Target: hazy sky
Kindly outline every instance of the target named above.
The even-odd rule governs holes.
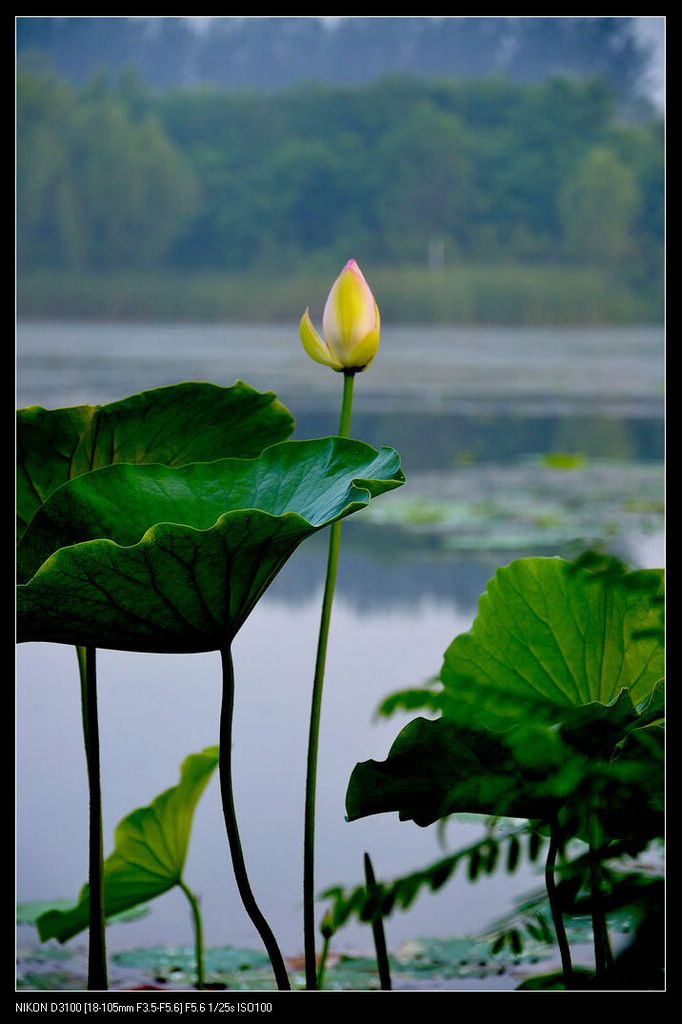
[[[665,105],[665,28],[666,18],[662,16],[656,17],[636,17],[635,20],[638,24],[638,28],[642,38],[654,46],[654,57],[651,70],[647,76],[647,90],[652,99],[662,110]]]
[[[646,92],[662,111],[665,105],[665,28],[666,18],[662,16],[637,16],[633,18],[637,25],[642,39],[654,45],[652,66],[646,77]],[[199,29],[206,29],[212,20],[212,16],[197,17],[189,16],[188,19]],[[331,23],[339,21],[340,17],[326,17],[318,16],[324,21]]]

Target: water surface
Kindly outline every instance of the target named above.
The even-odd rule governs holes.
[[[406,716],[376,722],[375,707],[387,693],[422,682],[438,671],[444,650],[474,619],[477,599],[497,566],[525,554],[560,554],[599,542],[637,565],[662,565],[663,447],[663,331],[657,327],[592,329],[402,328],[386,325],[375,364],[356,379],[353,434],[375,445],[390,444],[400,452],[408,483],[346,522],[325,685],[318,794],[317,889],[361,882],[363,852],[370,851],[378,876],[392,879],[442,857],[437,833],[385,816],[346,823],[343,796],[352,767],[360,760],[383,759]],[[236,801],[253,889],[287,954],[302,949],[301,872],[305,743],[327,541],[321,534],[298,550],[257,607],[236,640]],[[50,406],[108,402],[147,388],[193,379],[230,385],[236,378],[278,395],[297,417],[297,438],[335,433],[342,378],[305,357],[294,326],[96,324],[20,322],[17,341],[17,403]],[[75,898],[87,875],[87,798],[75,653],[59,645],[28,644],[19,648],[17,668],[18,900]],[[99,655],[105,847],[110,852],[116,821],[176,782],[185,755],[217,742],[221,673],[218,655],[161,656],[102,651]],[[202,901],[207,944],[261,945],[235,893],[215,779],[198,805],[185,876]],[[502,872],[473,886],[457,876],[442,893],[421,896],[410,911],[394,915],[386,925],[390,948],[413,936],[474,932],[510,908],[515,895],[542,884],[529,867],[510,879]],[[191,917],[180,892],[156,900],[147,919],[109,928],[110,948],[191,941]],[[478,823],[452,823],[445,832],[446,848],[456,850],[481,834]],[[353,923],[335,939],[335,948],[372,948],[369,930]],[[569,455],[559,470],[550,456]]]

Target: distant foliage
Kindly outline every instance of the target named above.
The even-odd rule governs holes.
[[[18,249],[20,265],[103,269],[158,266],[164,259],[174,238],[196,210],[199,183],[181,152],[169,139],[157,115],[149,109],[135,117],[123,99],[98,80],[79,92],[48,76],[18,76]]]
[[[18,78],[18,247],[20,268],[236,270],[291,265],[335,266],[351,253],[363,263],[425,265],[435,252],[438,263],[575,263],[612,271],[622,282],[650,291],[661,281],[663,238],[663,129],[658,120],[622,121],[613,89],[602,79],[553,78],[541,84],[512,84],[499,78],[472,80],[385,77],[363,86],[306,85],[269,93],[210,86],[152,91],[129,69],[112,85],[102,75],[81,86],[70,85],[50,71],[21,67]]]

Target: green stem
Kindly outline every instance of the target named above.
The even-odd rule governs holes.
[[[372,922],[372,926],[381,990],[392,990],[392,985],[382,917],[378,909]],[[365,852],[364,859],[366,886],[369,898],[378,893],[373,868],[369,854]]]
[[[201,991],[204,986],[203,932],[200,911],[197,899],[187,885],[180,879],[178,883],[180,888],[184,893],[189,901],[192,913],[195,942],[196,978],[196,988]]]
[[[307,764],[304,828],[303,884],[304,948],[307,989],[315,989],[317,985],[316,966],[314,904],[314,860],[315,804],[318,749],[323,685],[330,621],[337,574],[341,534],[341,521],[336,521],[330,528],[327,568],[318,639],[310,718]],[[352,406],[354,373],[344,373],[343,394],[338,436],[347,438],[349,434]]]
[[[549,846],[545,868],[545,880],[551,912],[560,953],[565,989],[570,990],[573,985],[573,976],[571,954],[562,913],[559,905],[554,874],[557,853],[559,848],[559,831],[558,824],[555,819],[551,824]]]
[[[349,438],[352,408],[354,380],[355,372],[345,372],[344,377],[342,403],[338,433],[338,437]]]
[[[229,646],[221,651],[223,671],[223,694],[220,725],[219,772],[224,817],[235,877],[239,893],[246,911],[260,935],[270,958],[278,988],[287,990],[291,988],[283,958],[273,933],[255,901],[248,878],[238,828],[234,803],[232,767],[232,742],[234,699],[234,677],[231,650]]]
[[[324,976],[329,949],[331,936],[328,932],[327,934],[323,934],[323,946],[317,971],[316,978],[316,986],[318,990],[322,990],[324,985]]]
[[[104,871],[101,794],[99,734],[97,702],[96,649],[91,647],[77,647],[77,653],[80,677],[82,718],[89,791],[89,929],[88,990],[106,990],[108,986],[106,957],[104,894]]]
[[[595,973],[598,981],[602,981],[613,961],[610,946],[602,894],[601,841],[601,828],[597,813],[591,811],[589,856],[591,897],[591,910],[595,956]]]

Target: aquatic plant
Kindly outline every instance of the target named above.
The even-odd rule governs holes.
[[[22,549],[21,540],[36,511],[60,486],[86,473],[112,464],[147,463],[181,466],[196,461],[209,461],[230,455],[253,457],[271,444],[288,438],[294,429],[293,417],[271,392],[259,393],[239,380],[229,387],[190,382],[145,391],[111,403],[97,406],[82,405],[52,410],[34,406],[17,411],[16,453],[17,457],[16,510],[20,557]],[[105,988],[107,983],[103,899],[103,867],[96,650],[76,641],[89,794],[89,861],[90,891],[97,896],[90,901],[89,979],[92,988]],[[25,583],[24,570],[18,566],[18,583]]]
[[[608,863],[622,856],[636,856],[663,833],[663,705],[662,570],[628,572],[615,560],[590,556],[572,563],[558,558],[524,558],[498,570],[479,603],[478,615],[470,632],[457,636],[445,653],[438,693],[431,687],[424,692],[424,707],[441,712],[436,719],[416,718],[400,732],[383,763],[372,760],[356,765],[349,782],[346,803],[349,820],[391,810],[423,827],[460,812],[527,819],[532,832],[547,840],[546,885],[556,937],[562,957],[564,987],[577,987],[563,917],[578,906],[591,914],[595,949],[595,985],[608,985],[615,967],[607,930],[607,910],[615,904],[617,887]],[[470,874],[475,878],[483,865],[496,865],[497,846],[489,841],[470,855]],[[444,884],[460,857],[443,861],[411,886]],[[385,891],[377,909],[386,914],[407,890],[404,882]],[[576,859],[556,863],[574,840],[585,850]],[[518,845],[512,844],[508,857],[518,856]]]
[[[204,981],[203,932],[198,900],[182,877],[189,843],[194,810],[218,763],[220,750],[215,745],[185,758],[181,766],[179,783],[156,797],[149,806],[136,809],[119,822],[116,828],[114,849],[103,864],[104,913],[107,920],[138,907],[176,887],[185,894],[191,909],[195,943],[196,987],[202,990]],[[87,883],[82,889],[76,904],[69,908],[56,908],[45,911],[35,919],[41,942],[55,937],[62,944],[89,926],[90,887]]]
[[[300,339],[309,357],[343,375],[338,435],[314,440],[289,441],[294,419],[271,393],[259,394],[240,381],[231,388],[187,383],[142,393],[106,406],[19,410],[17,639],[75,645],[77,649],[90,794],[90,878],[75,907],[41,915],[40,936],[65,939],[88,926],[90,937],[90,987],[106,987],[105,920],[178,884],[193,906],[199,986],[203,974],[199,907],[181,879],[194,805],[217,763],[223,813],[237,889],[270,959],[279,989],[291,986],[279,945],[252,892],[240,839],[233,790],[234,639],[277,574],[303,541],[326,528],[329,545],[313,681],[307,754],[303,862],[303,922],[307,989],[322,988],[329,940],[353,913],[372,926],[382,989],[391,985],[382,921],[397,908],[408,907],[422,890],[438,891],[463,864],[471,882],[503,866],[513,872],[524,853],[534,862],[544,853],[547,909],[530,908],[523,927],[539,941],[556,940],[562,956],[562,987],[623,985],[623,973],[611,952],[607,921],[615,909],[634,906],[650,938],[659,893],[613,865],[644,850],[663,832],[663,571],[630,572],[614,560],[593,555],[571,562],[556,558],[523,558],[497,571],[481,600],[473,629],[453,639],[438,676],[427,685],[386,698],[383,712],[402,706],[430,713],[403,728],[384,761],[364,761],[352,772],[346,797],[348,820],[390,811],[425,828],[463,812],[523,821],[391,883],[378,881],[366,854],[364,884],[349,894],[336,888],[321,895],[333,903],[322,920],[323,950],[318,969],[314,925],[314,845],[317,760],[327,646],[339,559],[342,520],[405,481],[394,449],[377,449],[349,438],[355,375],[370,366],[378,350],[380,323],[376,301],[356,262],[349,261],[331,288],[322,318],[324,338],[315,331],[307,309],[300,323]],[[180,785],[120,822],[112,857],[103,859],[95,651],[100,647],[129,651],[219,654],[222,673],[219,745],[183,762]],[[595,977],[586,981],[572,965],[568,923],[589,913],[595,948]],[[147,877],[143,860],[175,829],[178,846],[158,878]],[[521,949],[521,930],[512,922],[492,938],[492,951]],[[130,874],[130,849],[141,842],[143,862]]]
[[[314,329],[307,309],[300,322],[300,335],[304,349],[312,359],[343,374],[343,388],[338,436],[349,437],[355,373],[364,371],[374,359],[379,345],[380,314],[372,292],[355,260],[350,260],[332,285],[324,307],[323,320],[324,340]],[[337,521],[331,526],[312,692],[307,758],[304,827],[303,892],[304,946],[307,989],[315,989],[318,985],[315,940],[314,894],[315,850],[315,810],[317,767],[322,700],[328,639],[340,552],[341,522]]]
[[[66,643],[91,650],[96,648],[173,653],[220,651],[223,677],[219,764],[224,817],[235,875],[241,898],[270,955],[279,987],[290,987],[280,948],[252,893],[245,866],[234,808],[231,761],[234,682],[231,648],[234,637],[277,573],[303,540],[367,505],[372,498],[404,482],[397,454],[387,447],[380,451],[349,439],[332,437],[308,441],[284,441],[266,448],[258,457],[192,462],[182,466],[117,463],[74,476],[53,491],[34,512],[18,543],[17,640]]]

